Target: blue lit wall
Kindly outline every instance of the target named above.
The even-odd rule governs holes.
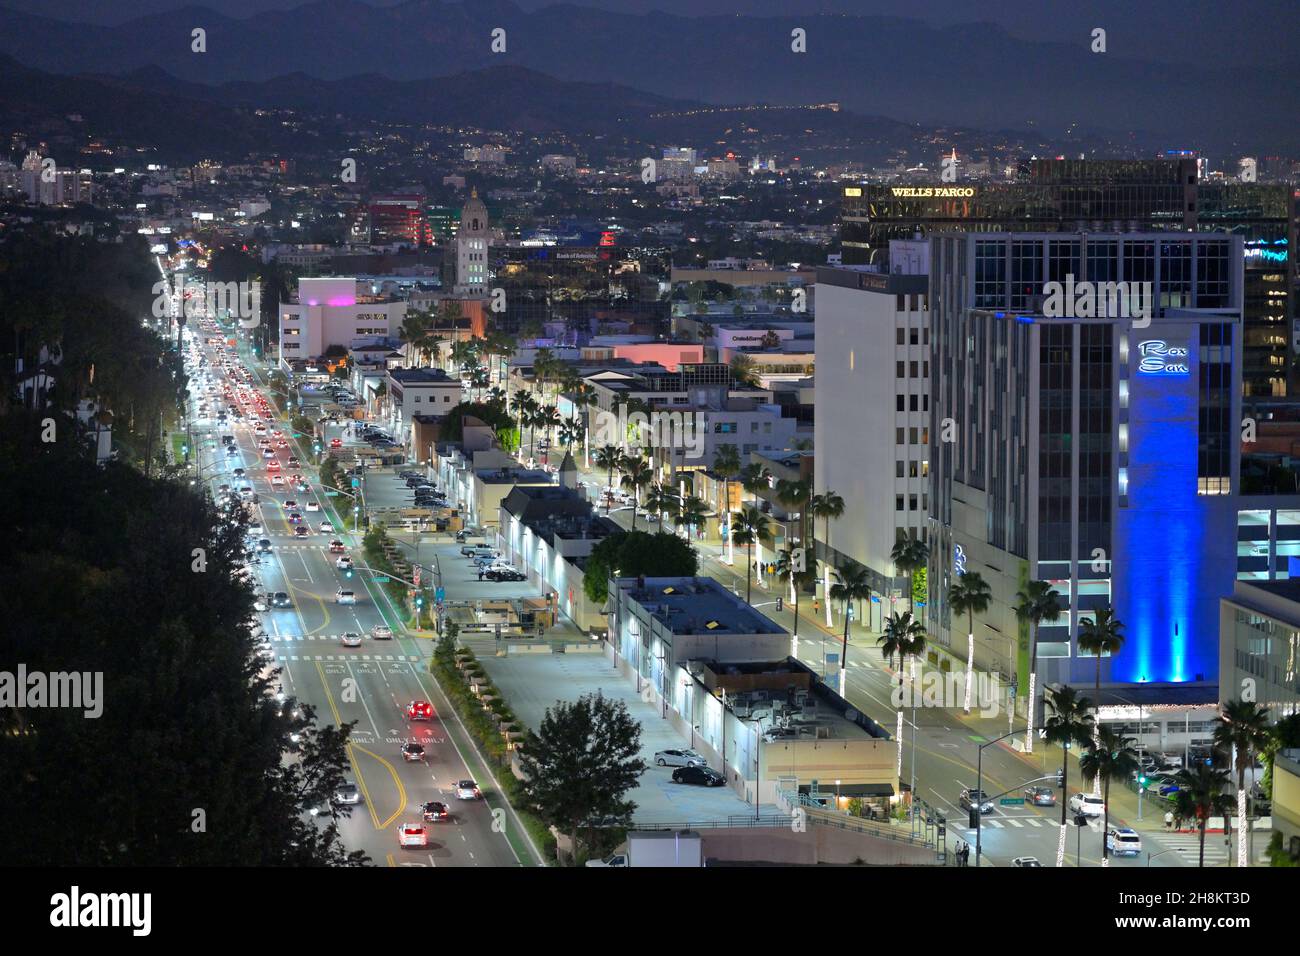
[[[1110,661],[1110,679],[1121,682],[1175,682],[1217,679],[1219,598],[1231,592],[1236,566],[1236,529],[1235,496],[1197,496],[1198,404],[1197,327],[1157,322],[1151,328],[1130,332],[1128,506],[1116,510],[1113,590],[1116,613],[1126,625],[1124,649]],[[1188,350],[1186,374],[1148,374],[1138,372],[1139,342],[1157,339]]]

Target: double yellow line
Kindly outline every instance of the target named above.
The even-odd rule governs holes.
[[[359,788],[366,802],[367,809],[377,830],[385,830],[403,814],[407,801],[407,795],[399,776],[390,762],[358,744],[348,742],[347,753]],[[398,794],[398,806],[392,815],[381,823],[378,817],[375,806],[354,753],[354,748],[373,758],[388,770],[397,788]],[[316,668],[336,725],[342,726],[343,722],[321,663],[316,661]]]

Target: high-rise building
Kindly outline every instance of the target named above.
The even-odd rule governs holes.
[[[1127,627],[1123,653],[1101,660],[1103,684],[1213,683],[1217,675],[1218,598],[1230,593],[1235,579],[1241,406],[1243,243],[1241,237],[1171,232],[1108,234],[1056,233],[979,233],[933,237],[931,244],[931,554],[926,622],[933,639],[966,652],[966,623],[950,614],[947,592],[957,575],[977,570],[994,591],[991,609],[975,618],[976,666],[998,671],[1026,688],[1031,629],[1015,615],[1016,594],[1031,580],[1046,580],[1059,592],[1063,614],[1037,628],[1038,682],[1092,682],[1096,660],[1077,649],[1079,627],[1097,608],[1112,607]]]
[[[817,404],[814,428],[816,493],[832,490],[846,502],[844,516],[835,522],[831,541],[819,541],[818,556],[824,570],[853,561],[867,569],[877,594],[901,587],[890,561],[890,552],[900,535],[925,540],[928,534],[930,431],[930,339],[928,289],[928,242],[894,242],[893,270],[877,271],[871,266],[821,267],[817,270],[815,339]]]
[[[474,189],[461,212],[460,221],[454,241],[456,252],[456,280],[455,289],[458,295],[479,296],[486,295],[490,276],[489,265],[490,234],[487,208]]]
[[[1011,183],[862,184],[843,187],[841,228],[843,264],[886,263],[889,240],[933,236],[953,232],[1115,232],[1176,231],[1227,232],[1244,238],[1246,251],[1243,395],[1280,397],[1300,390],[1295,361],[1300,354],[1300,327],[1294,326],[1295,312],[1288,276],[1296,229],[1287,185],[1240,182],[1201,182],[1196,157],[1176,154],[1168,158],[1145,160],[1032,160],[1022,181]]]

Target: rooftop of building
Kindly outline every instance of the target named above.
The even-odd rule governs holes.
[[[444,385],[453,384],[459,386],[461,381],[451,378],[443,369],[429,368],[398,368],[389,370],[389,377],[401,384],[408,385],[426,384],[431,385]]]
[[[739,635],[787,633],[782,627],[761,614],[714,579],[707,577],[662,577],[658,578],[619,578],[616,583],[618,590],[645,609],[675,634],[688,635],[698,634]]]
[[[608,518],[595,513],[590,502],[573,490],[558,486],[543,486],[523,487],[517,486],[503,499],[502,508],[540,538],[553,545],[555,540],[602,539],[620,530],[618,525]]]
[[[515,468],[493,466],[475,470],[475,477],[486,484],[552,484],[555,478],[550,472],[539,469]]]

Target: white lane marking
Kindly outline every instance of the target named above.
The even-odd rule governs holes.
[[[350,662],[348,668],[349,675],[352,677],[357,686],[358,698],[360,700],[368,718],[372,726],[372,730],[377,738],[379,735],[377,726],[365,700],[365,696],[361,689],[360,683],[356,678]]]

